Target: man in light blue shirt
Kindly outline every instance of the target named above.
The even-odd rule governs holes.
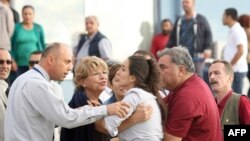
[[[118,115],[123,118],[128,112],[128,108],[126,103],[117,103],[105,106],[93,107],[89,105],[75,109],[71,109],[65,102],[57,97],[49,80],[55,80],[59,81],[63,80],[72,68],[72,53],[66,45],[61,43],[53,43],[46,48],[42,55],[41,59],[37,65],[32,69],[22,75],[15,80],[10,90],[8,102],[8,107],[6,111],[6,118],[4,127],[5,131],[5,141],[29,140],[36,141],[48,141],[52,140],[54,127],[56,125],[68,128],[71,128],[88,124],[95,122],[95,121],[108,115]]]

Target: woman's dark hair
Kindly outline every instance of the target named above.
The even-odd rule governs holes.
[[[115,76],[117,72],[122,66],[122,65],[118,63],[113,65],[109,68],[108,79],[109,81],[112,86],[112,81]]]
[[[152,53],[148,51],[144,50],[138,50],[132,54],[134,55],[132,56],[142,56],[146,58],[146,60],[148,55],[151,59],[156,60],[156,59]]]
[[[249,15],[244,14],[240,16],[238,20],[238,21],[243,28],[250,28],[250,15]]]
[[[145,57],[141,56],[131,56],[127,59],[129,60],[129,69],[130,75],[134,75],[136,79],[135,86],[139,88],[141,88],[147,91],[152,93],[153,95],[157,96],[159,91],[160,85],[160,73],[158,69],[157,65],[153,59],[145,59]]]
[[[35,11],[34,7],[30,5],[25,5],[24,7],[23,5],[22,12],[27,8],[31,8],[34,12]]]

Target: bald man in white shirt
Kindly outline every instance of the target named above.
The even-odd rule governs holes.
[[[4,127],[5,131],[5,141],[29,140],[36,141],[48,141],[52,140],[54,127],[56,125],[68,128],[71,128],[88,124],[95,122],[95,121],[108,115],[117,115],[124,117],[128,111],[127,103],[117,103],[105,106],[93,107],[89,105],[75,109],[71,109],[64,101],[59,99],[54,92],[50,80],[55,80],[59,81],[63,80],[72,68],[72,53],[66,44],[58,43],[53,43],[46,48],[42,55],[41,59],[37,65],[32,69],[17,78],[12,85],[9,95],[8,103],[8,108],[6,111],[6,118]]]

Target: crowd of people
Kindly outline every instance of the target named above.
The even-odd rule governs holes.
[[[249,71],[250,27],[250,15],[238,15],[236,8],[229,8],[225,9],[222,19],[223,25],[228,26],[230,30],[224,49],[222,59],[214,60],[209,66],[205,65],[206,58],[212,58],[212,34],[209,22],[204,15],[195,12],[195,0],[182,0],[184,15],[179,16],[173,24],[168,18],[161,21],[162,32],[152,38],[152,45],[149,51],[143,50],[138,50],[130,55],[122,62],[116,61],[112,56],[112,49],[111,42],[104,34],[99,31],[99,22],[97,16],[89,16],[85,18],[86,34],[80,34],[78,43],[72,50],[68,45],[58,42],[50,43],[46,45],[44,32],[42,26],[34,22],[35,7],[28,5],[23,6],[22,11],[23,22],[19,22],[19,17],[15,10],[10,7],[9,0],[0,0],[0,12],[1,16],[0,29],[0,141],[34,140],[39,141],[52,141],[55,137],[55,132],[59,133],[61,141],[168,141],[223,141],[224,125],[250,125],[250,100],[246,95],[242,94],[243,80],[246,76],[250,79]],[[72,98],[68,104],[64,100],[64,93],[58,82],[63,81],[71,70],[74,75],[75,90]],[[101,99],[101,95],[107,93],[112,96],[106,100]],[[204,71],[206,66],[208,71]]]

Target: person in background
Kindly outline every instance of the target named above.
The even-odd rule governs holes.
[[[155,63],[152,59],[149,60],[144,57],[140,56],[130,56],[123,64],[121,69],[117,72],[118,80],[117,79],[119,87],[127,92],[122,100],[122,101],[130,103],[130,107],[129,114],[124,118],[120,118],[117,116],[109,116],[104,118],[103,125],[111,136],[115,136],[118,135],[119,140],[126,140],[130,141],[135,140],[150,140],[159,141],[163,138],[161,120],[161,115],[159,106],[156,99],[157,94],[159,90],[158,85],[160,77],[158,70]],[[122,131],[118,128],[122,122],[128,118],[136,109],[141,103],[152,107],[153,111],[151,117],[147,120],[138,124],[132,126]]]
[[[121,101],[124,98],[125,92],[121,90],[119,85],[118,84],[117,72],[121,69],[122,65],[118,63],[117,64],[113,64],[109,69],[108,78],[108,84],[110,88],[112,91],[111,90],[112,95],[109,99],[104,102],[105,106],[107,104],[113,103],[117,101]]]
[[[250,70],[249,72],[250,68],[250,15],[244,14],[242,15],[238,18],[238,21],[240,24],[244,29],[247,35],[248,47],[247,61],[248,65],[248,71],[247,76],[250,83]],[[248,96],[250,99],[250,88],[248,91]]]
[[[29,69],[31,69],[35,66],[34,65],[39,63],[41,57],[43,52],[41,51],[35,51],[33,52],[32,52],[29,58]]]
[[[238,16],[237,11],[235,8],[228,8],[224,10],[223,19],[223,25],[227,26],[231,29],[230,30],[226,44],[223,51],[223,60],[227,61],[228,62],[232,65],[234,72],[234,78],[232,86],[233,91],[239,94],[242,94],[243,86],[244,85],[243,81],[246,76],[248,70],[247,59],[247,55],[248,51],[247,42],[248,44],[246,32],[244,30],[237,21],[238,20]]]
[[[72,59],[73,55],[70,49],[66,44],[60,43],[52,43],[44,51],[38,64],[33,67],[32,69],[18,77],[11,86],[7,104],[9,105],[6,111],[4,129],[5,141],[29,140],[44,141],[51,141],[52,139],[55,125],[68,128],[72,128],[92,123],[99,119],[109,115],[117,115],[123,118],[128,112],[129,105],[124,102],[117,102],[113,104],[95,107],[89,106],[88,105],[74,109],[70,108],[66,103],[57,97],[50,82],[51,80],[62,81],[72,69]]]
[[[28,70],[29,70],[29,66],[28,62],[30,54],[34,51],[43,51],[45,48],[44,32],[42,26],[36,23],[34,23],[34,15],[35,11],[32,5],[26,5],[22,7],[22,12],[23,22],[15,25],[15,29],[13,35],[11,39],[12,48],[11,52],[12,56],[14,59],[13,66],[13,70],[17,72],[16,77],[17,77]]]
[[[237,94],[232,90],[232,84],[234,77],[234,72],[232,67],[230,63],[226,61],[221,60],[217,60],[213,62],[209,68],[209,80],[211,87],[211,88],[214,93],[219,112],[219,113],[221,120],[221,126],[222,130],[224,129],[224,125],[237,125],[241,124],[250,125],[250,101],[247,96],[243,95]]]
[[[112,91],[109,84],[110,84],[108,81],[108,84],[106,88],[104,90],[100,95],[99,99],[103,102],[104,102],[109,99],[112,95],[111,91],[112,93]],[[113,65],[118,63],[118,61],[110,59],[111,60],[105,60],[106,63],[108,67],[108,71],[110,68],[110,67],[114,66]]]
[[[9,52],[11,49],[11,42],[10,40],[14,30],[14,22],[13,15],[9,6],[7,0],[0,0],[0,31],[0,48],[3,48],[8,50]]]
[[[77,45],[74,49],[73,51],[74,53],[75,63],[79,62],[82,57],[89,56],[96,56],[103,59],[104,60],[108,60],[112,58],[112,49],[111,44],[107,37],[100,32],[98,28],[99,28],[99,22],[96,16],[89,16],[85,18],[85,26],[87,33],[88,34],[82,34],[80,37],[80,39]]]
[[[7,100],[6,91],[8,87],[8,85],[5,81],[9,74],[11,69],[11,65],[12,61],[11,60],[11,56],[7,49],[0,48],[0,141],[4,141],[4,127],[5,113],[7,106]]]
[[[218,141],[222,141],[222,133],[220,125],[220,119],[217,107],[213,96],[207,84],[199,77],[195,74],[195,70],[194,63],[190,54],[186,47],[175,47],[171,48],[167,48],[161,52],[158,64],[159,64],[162,79],[164,88],[170,91],[169,95],[165,99],[167,109],[165,129],[165,136],[164,141]]]
[[[156,58],[158,59],[157,54],[157,52],[163,50],[166,46],[166,45],[168,42],[170,34],[172,30],[172,24],[171,20],[167,19],[165,19],[161,21],[161,33],[158,34],[154,36],[152,41],[150,51],[155,57]]]
[[[168,42],[167,47],[183,46],[187,48],[194,62],[195,68],[195,72],[201,77],[203,77],[204,62],[207,57],[208,59],[211,55],[212,35],[212,34],[210,26],[205,16],[204,16],[200,14],[195,11],[195,0],[182,0],[182,3],[183,9],[185,13],[177,19],[175,23]]]
[[[15,79],[16,77],[16,71],[13,70],[16,70],[16,66],[12,65],[11,64],[12,68],[11,66],[11,71],[9,77],[7,78],[7,82],[10,87],[11,85]],[[17,11],[13,8],[12,8],[11,4],[11,0],[7,0],[7,3],[11,10],[13,15],[14,19],[13,19],[15,24],[19,23],[20,21],[19,15]],[[13,32],[14,30],[14,24],[13,26]]]
[[[14,22],[15,24],[20,22],[20,20],[18,12],[13,8],[12,8],[11,4],[11,0],[5,0],[7,1],[10,8],[12,12],[14,18]]]

